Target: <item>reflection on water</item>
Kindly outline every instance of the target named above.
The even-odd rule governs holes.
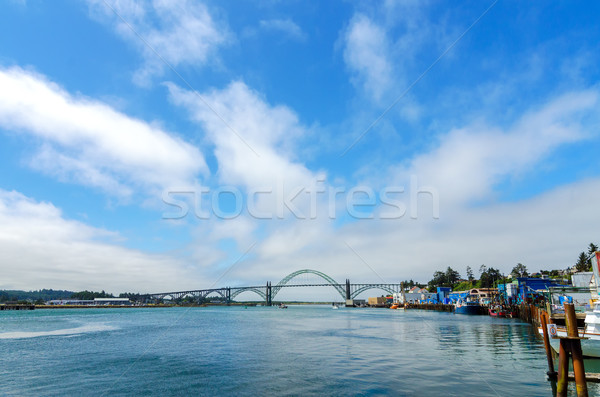
[[[329,306],[290,306],[288,310],[264,307],[243,309],[236,307],[173,309],[56,310],[27,312],[1,312],[0,317],[0,334],[33,332],[44,333],[30,339],[0,339],[0,353],[4,359],[0,371],[0,394],[35,395],[87,395],[118,394],[175,395],[189,394],[212,395],[437,395],[508,395],[551,396],[551,384],[545,379],[546,365],[543,344],[536,336],[532,327],[517,320],[412,310],[360,309],[331,310]],[[59,331],[84,327],[89,330],[96,330],[69,337]],[[596,385],[590,385],[590,396],[599,391]],[[587,368],[599,368],[598,359]]]

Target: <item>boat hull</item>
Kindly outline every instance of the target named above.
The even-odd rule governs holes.
[[[506,317],[506,313],[502,311],[497,311],[489,310],[489,315],[493,317]]]
[[[580,336],[585,337],[590,339],[581,339],[581,345],[583,356],[587,357],[591,357],[600,358],[600,334],[592,333],[580,333],[579,337]],[[556,338],[549,338],[550,344],[554,351],[558,353],[560,343],[560,339]],[[566,331],[558,328],[557,332],[557,336],[562,337],[566,337],[567,335]],[[538,327],[538,331],[543,338],[543,331],[541,327]]]
[[[455,313],[458,314],[477,315],[481,313],[481,308],[480,306],[470,305],[462,305],[464,306],[459,306],[455,307]]]

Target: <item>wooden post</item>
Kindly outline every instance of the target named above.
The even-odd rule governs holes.
[[[567,327],[567,331],[568,337],[575,338],[570,340],[569,341],[573,364],[573,368],[577,392],[577,397],[588,396],[587,386],[581,345],[581,341],[578,337],[577,321],[574,306],[573,304],[566,303],[564,304],[565,312],[565,319]]]
[[[565,301],[564,305],[565,315],[565,319],[567,330],[567,336],[572,337],[578,337],[577,321],[575,312],[573,304],[567,303]]]
[[[560,340],[559,355],[558,375],[557,384],[557,397],[566,397],[568,388],[568,375],[569,357],[569,353],[565,348],[566,343],[568,343],[565,338]]]
[[[554,370],[553,360],[552,353],[552,349],[549,340],[547,325],[548,324],[547,319],[547,313],[541,311],[541,323],[543,334],[544,344],[547,356],[548,366],[548,370],[547,375],[551,378],[556,378],[557,374]]]

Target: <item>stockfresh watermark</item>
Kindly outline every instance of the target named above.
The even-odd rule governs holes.
[[[162,215],[162,219],[171,220],[183,219],[191,215],[203,220],[214,218],[225,219],[234,219],[243,215],[248,215],[256,219],[283,219],[294,218],[302,220],[319,218],[325,216],[331,219],[348,216],[357,219],[400,219],[408,216],[412,219],[418,219],[420,213],[425,213],[433,219],[440,219],[440,199],[438,190],[432,186],[419,186],[417,177],[412,175],[408,188],[400,185],[383,187],[377,190],[365,185],[347,187],[326,185],[324,178],[316,179],[314,183],[306,185],[293,185],[280,181],[270,186],[251,188],[243,190],[233,185],[226,185],[214,187],[200,186],[192,188],[170,188],[163,191],[162,200],[168,209]],[[420,211],[420,207],[428,206]]]

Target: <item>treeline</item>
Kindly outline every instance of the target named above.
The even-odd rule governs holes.
[[[74,291],[46,289],[42,289],[35,291],[11,290],[0,290],[0,302],[28,301],[33,302],[45,301],[57,299],[66,299],[71,297]]]
[[[114,294],[106,293],[104,290],[100,292],[90,291],[81,291],[77,292],[65,290],[42,289],[35,291],[13,290],[0,290],[0,303],[11,302],[34,302],[38,304],[42,304],[47,301],[54,300],[70,299],[85,300],[92,300],[96,298],[113,298]],[[118,296],[121,298],[127,298],[134,300],[141,295],[138,293],[122,293]]]
[[[450,267],[443,271],[437,271],[433,274],[433,278],[428,282],[427,287],[429,291],[434,291],[438,287],[449,287],[455,290],[466,290],[472,288],[490,288],[494,287],[506,278],[499,270],[492,267],[488,268],[482,264],[479,269],[480,277],[476,279],[470,265],[466,269],[466,279],[462,278],[459,272]],[[517,263],[510,272],[511,277],[541,277],[542,275],[554,278],[570,277],[569,268],[562,270],[541,270],[537,273],[530,274],[526,266],[521,263]],[[591,259],[593,255],[598,249],[598,245],[591,243],[587,246],[587,250],[580,253],[574,267],[575,271],[592,271],[592,266]],[[411,287],[413,283],[411,279]]]
[[[432,279],[428,282],[427,287],[428,291],[435,291],[437,287],[448,287],[454,290],[464,290],[472,288],[490,288],[498,284],[504,278],[500,271],[492,267],[488,268],[484,265],[481,265],[479,270],[480,274],[479,279],[475,279],[473,272],[470,266],[467,266],[466,271],[467,278],[463,279],[458,271],[455,270],[449,266],[445,271],[436,271],[434,274]]]
[[[93,300],[96,298],[114,298],[114,294],[107,293],[103,290],[100,292],[89,291],[85,290],[85,291],[76,292],[71,295],[70,297],[71,299],[84,300]]]

